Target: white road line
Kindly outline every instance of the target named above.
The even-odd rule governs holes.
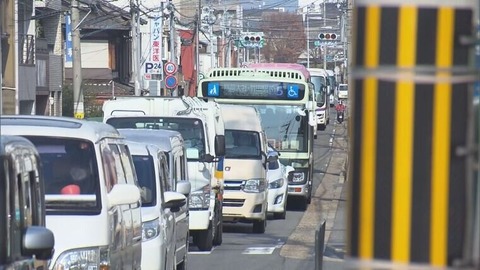
[[[248,247],[250,248],[246,248],[242,253],[242,254],[255,255],[259,255],[272,254],[276,247]]]
[[[215,249],[215,247],[212,247],[212,250],[208,251],[189,251],[188,254],[203,255],[208,255],[212,253]]]

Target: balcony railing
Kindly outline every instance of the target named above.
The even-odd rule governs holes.
[[[25,35],[20,35],[19,40],[19,48],[20,64],[25,65],[34,65],[35,63],[35,40],[34,35],[27,34]]]

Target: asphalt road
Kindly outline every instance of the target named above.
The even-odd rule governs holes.
[[[294,208],[294,200],[287,201],[289,206],[285,220],[268,220],[265,234],[253,234],[251,230],[252,224],[228,224],[224,225],[223,245],[215,247],[211,252],[199,252],[193,244],[190,245],[187,268],[202,270],[206,269],[251,270],[282,269],[294,270],[315,269],[316,232],[324,220],[326,229],[325,234],[325,246],[323,260],[323,269],[343,269],[344,264],[346,223],[345,219],[346,185],[344,181],[346,156],[347,140],[346,121],[342,124],[334,123],[335,115],[333,111],[330,124],[325,131],[321,132],[315,141],[314,152],[314,185],[312,201],[305,212]]]

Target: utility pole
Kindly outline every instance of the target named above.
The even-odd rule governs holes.
[[[314,9],[314,3],[311,3],[311,4],[307,6],[306,20],[307,36],[307,68],[310,68],[310,38],[309,21],[309,12],[310,12],[313,7]]]
[[[201,0],[198,0],[198,8],[197,13],[196,30],[195,39],[196,49],[195,53],[196,59],[196,65],[195,63],[196,70],[196,74],[197,86],[198,84],[198,83],[200,75],[200,66],[199,47],[199,38],[201,22],[201,10],[202,12],[201,5]]]
[[[323,17],[322,15],[323,19],[323,24],[324,28],[326,25],[326,0],[324,0],[323,3]]]
[[[2,46],[3,32],[4,34],[3,27],[3,23],[0,23],[0,115],[3,115],[3,61],[2,57],[3,53]],[[4,22],[1,11],[0,13],[0,22]],[[0,7],[4,8],[3,7],[3,6],[0,2]]]
[[[171,62],[176,64],[175,58],[176,60],[175,49],[175,28],[174,15],[174,11],[173,4],[171,0],[169,0],[168,9],[170,12],[169,16],[170,22],[169,26],[170,36],[170,60]]]
[[[172,2],[172,0],[169,0],[168,9],[170,13],[169,14],[169,19],[170,25],[169,23],[170,41],[170,62],[175,63],[173,64],[177,65],[176,61],[175,46],[175,31],[174,10],[174,6]],[[172,89],[171,90],[171,96],[178,96],[178,90],[177,86],[176,88]]]
[[[74,117],[80,119],[84,119],[84,98],[82,88],[82,76],[81,53],[80,30],[79,25],[80,27],[79,0],[72,0],[71,4],[72,32],[73,60],[72,58],[73,74],[73,91],[74,113]]]
[[[134,88],[136,97],[141,95],[140,82],[140,68],[139,61],[140,63],[139,52],[140,51],[139,44],[138,21],[139,20],[138,7],[134,2],[134,0],[130,0],[130,12],[131,18],[130,22],[131,26],[132,50],[132,77],[134,81]]]

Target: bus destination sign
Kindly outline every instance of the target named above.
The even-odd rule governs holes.
[[[303,84],[289,83],[270,81],[218,81],[214,82],[206,82],[202,83],[202,94],[206,97],[241,99],[252,99],[297,100],[303,100],[305,93],[305,87]]]

